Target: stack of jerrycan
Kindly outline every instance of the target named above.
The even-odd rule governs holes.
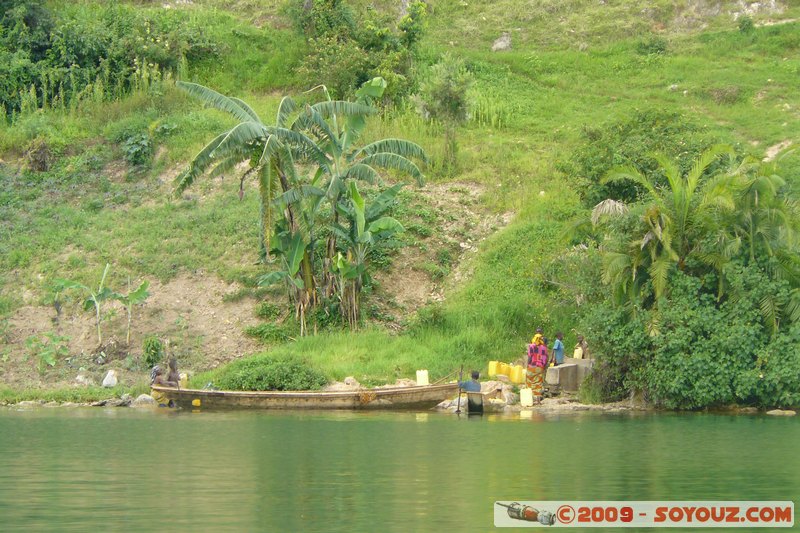
[[[526,372],[524,367],[517,365],[512,365],[497,361],[489,361],[488,377],[494,377],[500,375],[506,375],[512,383],[521,384],[525,382],[525,376]]]

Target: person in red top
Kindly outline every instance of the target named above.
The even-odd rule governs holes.
[[[529,344],[528,349],[526,383],[532,390],[532,393],[537,403],[541,403],[543,395],[543,391],[544,379],[548,360],[547,347],[546,343],[542,344]]]

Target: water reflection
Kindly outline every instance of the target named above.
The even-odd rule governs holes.
[[[169,530],[308,531],[451,531],[489,531],[492,527],[494,500],[792,499],[800,493],[800,462],[794,449],[800,433],[798,420],[702,415],[602,415],[591,413],[552,415],[539,413],[469,417],[438,413],[344,412],[187,412],[85,409],[0,410],[0,513],[4,531],[134,531],[157,528],[158,518],[168,517]]]

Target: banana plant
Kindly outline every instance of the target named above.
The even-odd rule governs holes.
[[[130,290],[130,278],[128,281],[128,294],[114,294],[114,298],[121,302],[125,306],[127,313],[127,325],[126,344],[130,346],[131,325],[132,317],[132,309],[134,305],[142,304],[148,298],[150,294],[147,289],[149,288],[149,281],[145,280],[133,291]]]
[[[75,281],[64,279],[56,279],[54,282],[56,292],[62,292],[66,290],[79,289],[90,296],[83,303],[84,309],[88,311],[94,309],[96,318],[96,324],[98,339],[98,344],[102,346],[101,317],[101,305],[103,301],[115,298],[115,292],[105,285],[106,278],[111,266],[107,263],[104,270],[97,289],[96,290]]]
[[[402,186],[402,183],[384,191],[369,207],[361,195],[355,182],[351,182],[349,188],[349,205],[338,205],[338,211],[350,222],[348,230],[338,224],[333,226],[333,230],[344,246],[344,254],[339,251],[331,268],[338,278],[338,289],[342,316],[347,320],[351,328],[356,328],[360,317],[360,294],[367,275],[367,259],[370,249],[380,242],[404,230],[403,226],[393,217],[383,216]]]
[[[294,294],[295,314],[301,329],[300,334],[304,335],[306,331],[306,315],[313,296],[307,289],[313,281],[307,278],[314,275],[308,267],[308,243],[304,240],[303,235],[299,232],[292,234],[284,232],[274,240],[274,249],[282,259],[283,266],[282,270],[270,272],[257,279],[258,286],[268,286],[283,281],[290,286],[290,294]]]

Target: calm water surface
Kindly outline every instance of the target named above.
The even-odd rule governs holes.
[[[494,500],[794,500],[800,503],[800,418],[656,414],[601,415],[588,413],[530,418],[491,416],[469,419],[436,413],[363,413],[313,412],[200,413],[89,408],[28,409],[2,408],[0,412],[0,531],[492,531]]]

